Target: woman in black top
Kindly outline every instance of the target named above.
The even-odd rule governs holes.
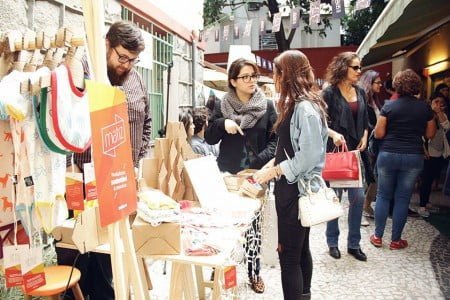
[[[238,59],[231,64],[228,73],[228,83],[229,91],[223,98],[221,102],[216,104],[205,133],[205,141],[212,145],[220,143],[219,155],[217,159],[219,169],[223,172],[229,172],[234,174],[246,168],[259,169],[274,157],[277,138],[272,129],[277,117],[272,101],[267,101],[263,93],[257,86],[257,81],[259,77],[257,65],[253,62],[245,59]],[[259,275],[260,271],[260,238],[256,240],[247,233],[248,277],[254,292],[260,293],[264,292],[264,284],[262,279]],[[259,216],[252,224],[253,230],[260,237],[261,233]]]
[[[329,124],[329,128],[343,135],[347,144],[348,150],[358,150],[362,152],[366,150],[368,134],[368,119],[365,95],[364,91],[356,85],[361,73],[361,65],[360,60],[356,53],[350,52],[343,52],[333,58],[327,69],[327,78],[330,86],[323,90],[323,97],[328,106]],[[364,190],[361,186],[356,188],[347,188],[349,204],[348,225],[349,229],[347,243],[347,250],[349,254],[361,261],[366,261],[368,257],[361,251],[359,242],[361,238],[360,229],[364,198]],[[330,256],[338,260],[341,256],[338,246],[339,232],[338,218],[327,223],[326,237]],[[335,147],[329,139],[328,146],[328,152],[332,151]],[[338,190],[338,194],[342,194],[342,190]]]

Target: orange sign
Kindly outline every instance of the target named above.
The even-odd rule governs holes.
[[[127,104],[125,100],[125,94],[120,90],[111,86],[91,81],[87,81],[87,88],[89,100],[91,122],[93,159],[97,189],[101,226],[105,226],[115,222],[136,211],[137,199],[135,177],[131,151],[130,133],[127,109]]]

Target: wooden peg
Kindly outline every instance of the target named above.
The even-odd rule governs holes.
[[[70,45],[71,40],[73,35],[72,31],[67,28],[60,28],[57,33],[56,35],[55,42],[55,46],[58,47],[65,47],[66,45]]]
[[[84,46],[84,38],[82,37],[73,37],[70,42],[70,45],[73,47],[77,47]]]
[[[23,41],[24,39],[23,45],[25,50],[32,50],[36,49],[36,33],[32,31],[28,31],[24,34]]]
[[[40,32],[36,35],[36,49],[42,49],[46,50],[50,48],[50,45],[51,41],[49,36],[45,35],[44,31]]]
[[[17,45],[21,46],[22,42],[22,35],[19,31],[15,31],[15,30],[7,33],[6,40],[7,48],[10,52],[14,52],[22,49],[18,48],[16,50],[16,45]],[[16,42],[17,40],[17,44]]]

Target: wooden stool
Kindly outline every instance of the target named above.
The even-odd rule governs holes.
[[[72,267],[68,266],[59,265],[57,266],[52,266],[44,267],[45,276],[46,284],[34,290],[27,295],[25,295],[25,300],[31,300],[33,296],[37,296],[46,297],[46,299],[60,299],[59,295],[65,291]],[[68,288],[71,288],[73,293],[76,300],[84,300],[84,298],[78,283],[81,275],[80,271],[76,268],[74,268],[73,271]]]

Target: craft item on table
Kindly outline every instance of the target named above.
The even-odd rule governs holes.
[[[191,227],[186,227],[182,229],[182,241],[183,245],[184,253],[189,256],[209,256],[217,254],[220,251],[208,243],[208,233]]]
[[[142,219],[151,224],[155,226],[163,222],[179,222],[180,218],[180,205],[175,201],[158,190],[146,190],[138,193],[139,201],[137,205],[137,215]]]
[[[246,178],[245,179],[240,187],[239,192],[244,195],[248,196],[252,198],[260,198],[264,196],[267,190],[267,185],[265,184],[260,184],[255,181],[252,176],[250,176]]]
[[[51,102],[52,116],[51,114],[52,125],[58,140],[68,150],[80,153],[85,151],[91,144],[91,132],[89,106],[87,94],[79,91],[74,85],[71,76],[71,72],[65,65],[61,65],[54,70],[51,74]]]
[[[13,160],[13,148],[12,135],[9,121],[5,120],[0,120],[0,166],[1,164],[0,173],[0,226],[4,226],[14,222],[13,209],[14,209],[12,196],[13,190],[13,184],[12,177],[14,173]]]

